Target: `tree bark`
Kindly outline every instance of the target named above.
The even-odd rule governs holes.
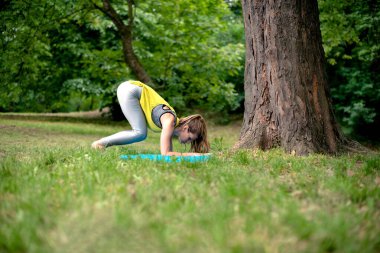
[[[276,147],[282,147],[287,151],[302,155],[316,152],[321,153],[338,153],[348,142],[340,131],[333,113],[325,69],[325,61],[320,29],[318,5],[316,0],[297,0],[293,1],[281,0],[242,0],[242,5],[244,16],[246,47],[245,79],[244,83],[245,95],[245,113],[239,141],[235,144],[235,148],[259,148],[264,150]]]
[[[116,11],[111,4],[109,0],[103,0],[103,6],[93,5],[98,9],[110,18],[116,27],[120,36],[122,41],[123,53],[124,59],[127,65],[131,70],[138,80],[144,83],[152,85],[152,81],[150,77],[145,70],[138,58],[134,52],[133,47],[133,38],[132,34],[133,24],[133,5],[132,0],[127,0],[128,4],[128,24],[125,24],[120,15]]]

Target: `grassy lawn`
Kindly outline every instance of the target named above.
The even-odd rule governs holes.
[[[166,163],[141,160],[126,161],[119,159],[120,154],[159,153],[159,135],[149,132],[147,140],[141,143],[99,151],[91,150],[89,146],[94,139],[125,129],[126,123],[101,124],[74,122],[56,122],[37,120],[8,119],[0,117],[0,252],[149,252],[376,252],[380,252],[380,153],[333,157],[321,155],[298,157],[285,154],[279,150],[264,152],[255,150],[232,152],[228,150],[238,138],[240,128],[239,124],[224,126],[210,126],[210,138],[214,155],[210,161],[202,163]],[[190,147],[180,146],[176,141],[174,149],[184,151]]]

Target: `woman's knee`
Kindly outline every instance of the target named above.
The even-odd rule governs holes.
[[[138,141],[142,141],[146,139],[147,137],[147,132],[145,131],[137,131],[136,137]]]

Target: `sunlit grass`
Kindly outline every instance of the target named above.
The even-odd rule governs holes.
[[[210,126],[210,137],[214,155],[210,161],[205,163],[167,163],[138,160],[125,161],[119,159],[120,154],[147,153],[158,153],[159,134],[150,132],[147,140],[141,143],[123,147],[112,147],[103,152],[89,149],[91,142],[97,138],[125,129],[124,123],[112,125],[0,119],[0,252],[380,252],[380,158],[378,154],[331,157],[320,155],[297,157],[285,154],[280,149],[268,152],[247,150],[233,152],[229,150],[238,137],[240,125]],[[182,146],[175,144],[175,149],[186,150]]]

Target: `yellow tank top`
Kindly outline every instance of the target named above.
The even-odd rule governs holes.
[[[152,115],[152,110],[158,105],[163,104],[167,106],[175,113],[174,109],[160,96],[157,92],[147,85],[139,81],[135,81],[131,80],[127,82],[137,86],[142,87],[142,91],[140,100],[140,104],[144,113],[149,127],[154,131],[161,131],[161,129],[153,122]],[[179,122],[178,115],[176,118],[176,122],[175,126],[178,126]]]

